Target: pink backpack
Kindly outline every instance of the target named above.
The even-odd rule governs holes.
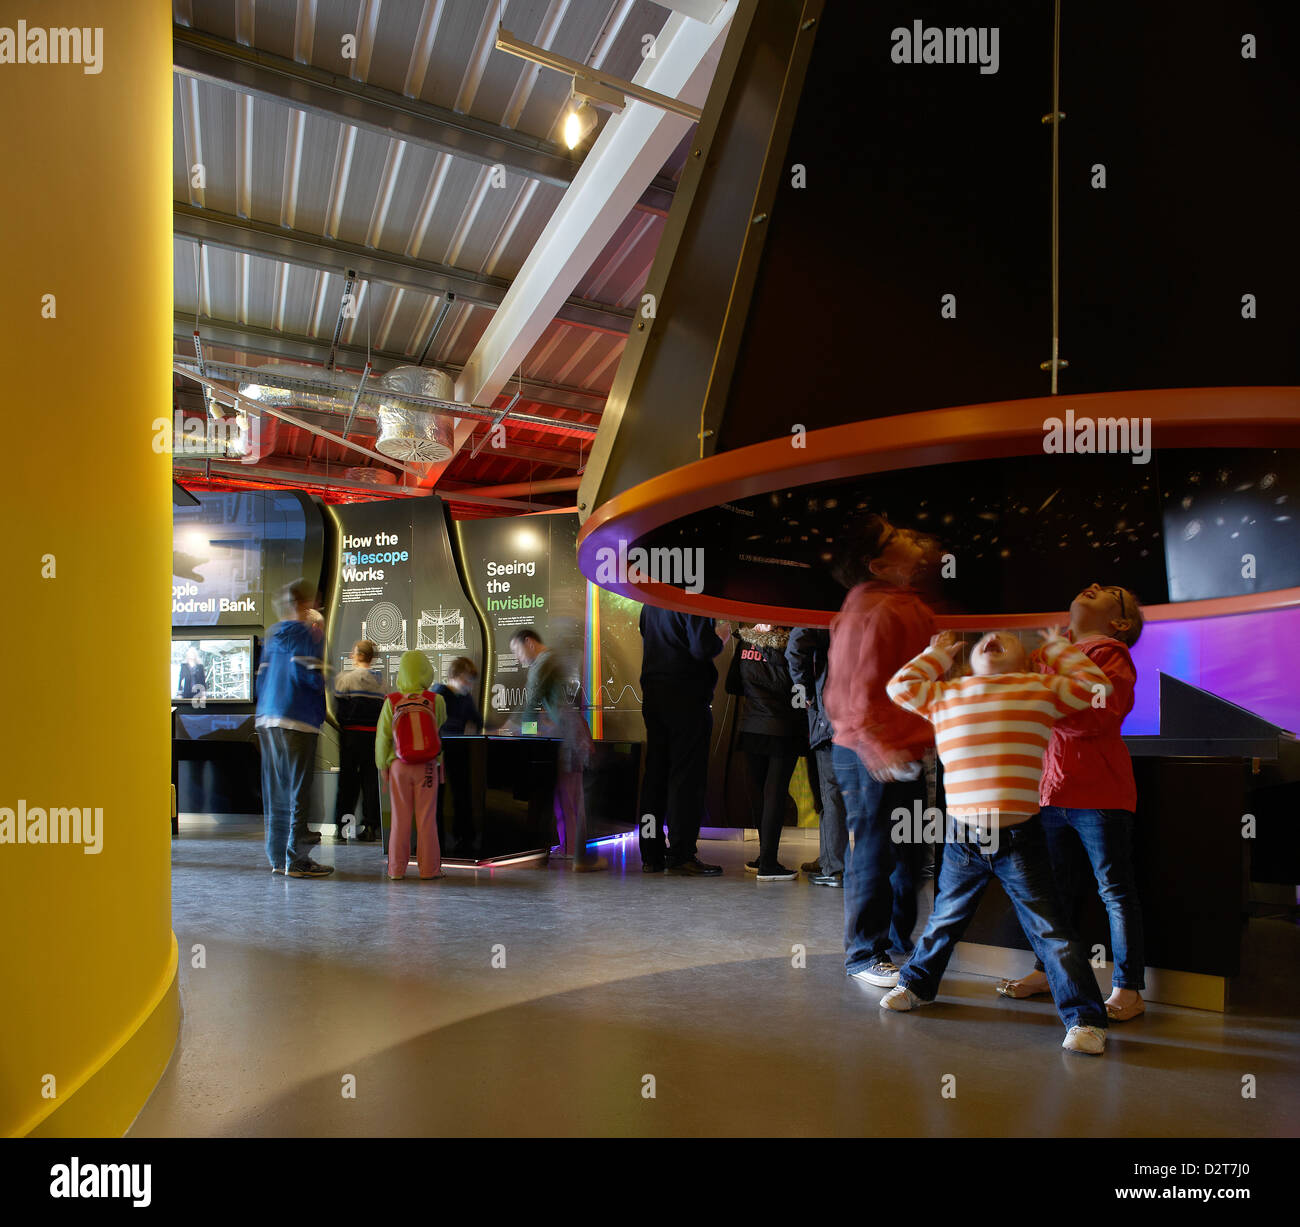
[[[436,696],[427,690],[419,694],[390,693],[388,698],[392,711],[392,730],[397,758],[405,763],[424,763],[437,758],[441,749],[437,720]]]

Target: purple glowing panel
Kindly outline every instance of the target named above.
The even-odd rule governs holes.
[[[1300,607],[1223,617],[1147,624],[1132,654],[1138,675],[1135,703],[1122,729],[1125,735],[1153,735],[1159,733],[1159,672],[1164,672],[1232,702],[1287,730],[1300,731],[1300,690],[1295,683],[1300,674]]]

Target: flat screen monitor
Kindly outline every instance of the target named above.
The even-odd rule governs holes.
[[[253,697],[253,637],[246,636],[174,637],[171,646],[171,695],[173,703],[250,702]]]

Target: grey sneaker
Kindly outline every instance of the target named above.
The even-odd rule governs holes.
[[[309,860],[291,866],[286,870],[287,876],[294,878],[311,878],[315,879],[329,877],[334,871],[334,867],[324,865]]]
[[[1089,1025],[1077,1025],[1069,1029],[1061,1047],[1067,1050],[1092,1055],[1103,1055],[1106,1043],[1106,1035],[1103,1029]]]
[[[899,976],[899,968],[887,960],[882,959],[869,966],[851,974],[853,978],[860,980],[878,987],[891,988],[897,987]]]

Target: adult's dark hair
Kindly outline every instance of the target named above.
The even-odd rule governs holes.
[[[515,631],[510,638],[511,645],[522,642],[531,641],[541,644],[543,642],[540,636],[533,627],[523,627]]]
[[[831,566],[831,575],[847,590],[873,578],[868,564],[880,555],[887,530],[886,521],[877,513],[866,513],[849,520],[837,536]]]

